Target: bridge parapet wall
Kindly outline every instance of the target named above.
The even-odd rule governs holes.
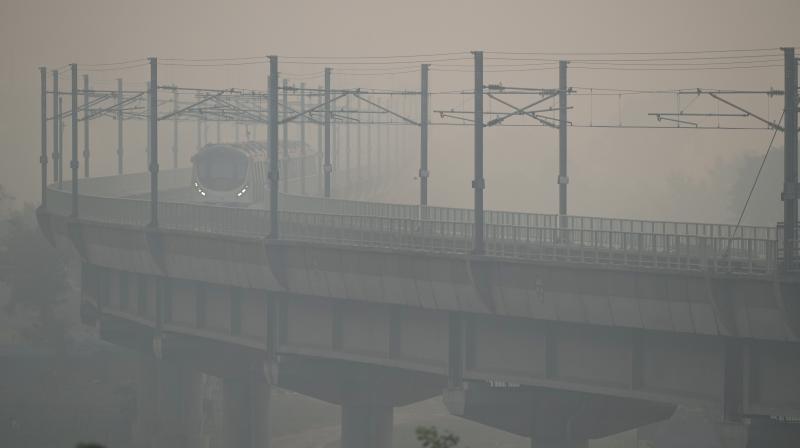
[[[706,271],[740,274],[769,274],[776,270],[777,241],[773,239],[694,235],[686,234],[688,227],[682,227],[674,234],[653,232],[640,232],[620,230],[597,230],[591,229],[550,227],[545,215],[531,217],[500,218],[500,214],[494,218],[512,222],[507,224],[489,222],[486,226],[486,245],[489,254],[494,256],[544,261],[621,266],[643,269]],[[289,210],[278,213],[284,239],[356,246],[444,253],[470,253],[473,229],[471,222],[411,217],[413,208],[382,204],[361,203],[351,214],[329,213],[340,204],[358,204],[352,201],[331,202],[324,200],[285,196]],[[207,232],[221,235],[263,238],[269,234],[269,210],[213,206],[208,204],[163,202],[159,204],[160,226],[167,229]],[[103,197],[88,193],[80,200],[81,218],[89,221],[142,226],[148,222],[148,204],[146,200]],[[47,212],[66,217],[69,207],[69,193],[52,189]],[[459,209],[432,211],[435,215],[460,216]],[[544,227],[532,226],[526,223],[532,219],[544,222]],[[318,203],[323,212],[291,211],[317,207]],[[769,233],[753,228],[753,234]],[[140,182],[139,178],[131,177],[131,183]]]

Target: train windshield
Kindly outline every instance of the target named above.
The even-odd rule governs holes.
[[[205,151],[195,156],[195,162],[198,179],[201,185],[209,190],[224,191],[231,191],[243,186],[246,179],[248,160],[245,155],[237,151],[224,148],[214,148]]]

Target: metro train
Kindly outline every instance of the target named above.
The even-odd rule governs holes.
[[[228,143],[208,144],[199,150],[192,158],[193,169],[191,182],[200,202],[239,207],[249,207],[265,202],[268,192],[269,151],[266,142],[248,142],[244,143]],[[317,176],[319,170],[316,153],[311,151],[307,144],[304,152],[299,142],[289,141],[279,143],[279,169],[281,178],[288,176],[289,182],[294,185],[304,180],[303,173],[305,178]],[[284,155],[284,144],[288,152],[288,160]],[[305,170],[300,166],[305,158]]]

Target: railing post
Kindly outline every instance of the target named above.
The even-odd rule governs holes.
[[[474,179],[471,186],[474,190],[474,231],[473,252],[477,254],[483,254],[485,250],[484,244],[484,214],[483,193],[485,186],[485,181],[483,175],[483,133],[484,129],[483,116],[483,51],[475,51],[474,53]]]
[[[331,68],[326,67],[324,71],[325,88],[324,97],[325,104],[324,109],[324,148],[325,152],[324,157],[324,178],[325,197],[329,199],[331,192],[331,174],[332,170],[331,161],[331,116],[330,99],[331,77]]]
[[[149,225],[152,227],[158,227],[158,174],[159,170],[158,157],[158,118],[157,114],[158,108],[158,100],[157,93],[158,89],[157,64],[157,58],[149,57],[150,74],[148,110],[149,116],[148,120],[149,126],[149,151],[148,155],[149,161],[150,184],[151,220]]]
[[[46,193],[47,187],[47,163],[48,165],[47,151],[47,71],[46,67],[40,67],[40,83],[41,127],[40,141],[41,145],[40,163],[41,167],[41,206],[45,208],[47,195]]]
[[[90,177],[90,167],[89,163],[90,157],[90,133],[89,124],[90,120],[89,101],[89,79],[87,74],[83,74],[83,87],[84,93],[83,97],[84,101],[84,136],[83,140],[84,146],[83,152],[84,162],[84,177],[86,178]]]
[[[421,89],[420,112],[420,166],[419,170],[420,190],[420,206],[425,207],[428,203],[428,179],[429,175],[428,166],[428,114],[429,88],[428,86],[429,64],[421,64]]]
[[[71,76],[71,85],[72,89],[71,94],[71,160],[70,162],[72,187],[72,205],[71,218],[78,218],[78,178],[79,174],[78,149],[78,69],[77,64],[70,64]]]
[[[269,122],[269,130],[268,134],[269,142],[269,158],[270,162],[269,169],[270,193],[270,230],[269,237],[274,240],[279,238],[278,202],[279,196],[278,192],[279,186],[278,145],[278,57],[273,55],[268,57],[269,61],[269,112],[268,116]]]
[[[123,80],[119,77],[117,80],[117,109],[116,113],[117,125],[117,171],[120,176],[123,172],[123,113],[122,109],[123,105]]]

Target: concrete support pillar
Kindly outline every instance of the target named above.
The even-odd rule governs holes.
[[[466,382],[460,389],[454,388],[446,389],[444,397],[445,404],[450,412],[463,418],[529,438],[532,448],[587,448],[588,440],[605,437],[669,418],[676,408],[672,404],[578,392],[517,385],[493,385],[480,382]]]
[[[744,423],[723,422],[718,424],[719,438],[721,448],[748,448],[748,425]]]
[[[151,354],[141,354],[139,358],[137,377],[136,417],[134,424],[134,446],[141,448],[152,448],[156,447],[156,432],[158,420],[158,384],[157,361]]]
[[[393,407],[388,405],[360,404],[352,404],[346,403],[341,406],[341,446],[349,448],[390,448],[392,444],[393,416]]]
[[[242,448],[268,448],[270,444],[269,407],[271,390],[268,383],[256,375],[249,379],[225,379],[223,385],[223,418],[224,446]]]
[[[202,374],[173,363],[161,361],[150,355],[141,355],[138,374],[137,401],[137,409],[135,425],[134,445],[143,448],[192,448],[204,446],[202,433],[204,378]]]
[[[766,417],[753,417],[747,421],[739,422],[730,422],[720,423],[718,427],[721,448],[793,448],[797,446],[800,439],[800,425],[792,422],[784,422]]]
[[[438,375],[350,362],[320,360],[284,355],[281,359],[278,385],[283,388],[341,406],[341,448],[391,448],[394,407],[403,406],[438,395],[444,387],[444,380]]]
[[[162,448],[193,448],[202,446],[203,399],[204,383],[202,374],[167,362],[160,362],[158,380],[158,434],[157,447]]]

